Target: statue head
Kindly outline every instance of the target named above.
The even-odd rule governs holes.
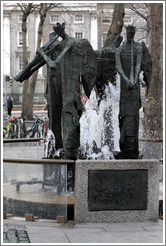
[[[135,27],[133,25],[129,25],[126,27],[127,37],[127,41],[130,42],[132,42],[130,41],[134,39],[135,31]]]
[[[64,37],[65,33],[65,23],[59,24],[61,23],[56,23],[56,26],[53,26],[53,30],[61,37]]]

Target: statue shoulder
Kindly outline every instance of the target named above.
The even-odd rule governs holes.
[[[142,41],[141,43],[137,42],[134,42],[134,45],[135,49],[142,49]]]
[[[79,40],[81,44],[82,45],[86,47],[92,47],[90,43],[87,39],[79,39]]]
[[[86,39],[75,39],[74,48],[75,52],[78,53],[82,53],[80,54],[87,53],[89,50],[93,50],[91,45],[89,41]]]
[[[125,48],[124,43],[123,45],[115,49],[117,50],[115,50],[116,54],[122,53],[120,52],[124,51]]]

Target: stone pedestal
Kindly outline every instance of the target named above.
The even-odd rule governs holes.
[[[159,204],[159,160],[80,160],[76,161],[75,180],[75,223],[93,223],[100,222],[98,223],[119,222],[135,222],[156,221],[158,220]]]

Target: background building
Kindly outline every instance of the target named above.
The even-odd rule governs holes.
[[[58,22],[65,22],[66,26],[66,32],[71,36],[77,38],[84,38],[89,40],[94,50],[102,48],[106,39],[108,29],[111,24],[114,4],[110,3],[61,3],[58,7],[47,12],[47,16],[44,24],[43,35],[43,44],[48,43],[49,34],[53,31],[52,27]],[[17,73],[23,69],[22,46],[22,38],[21,23],[22,13],[19,7],[15,4],[7,3],[3,3],[3,91],[4,101],[10,94],[14,100],[14,104],[21,104],[22,98],[23,83],[16,82],[13,78]],[[38,11],[35,11],[29,15],[27,23],[27,40],[28,58],[30,62],[35,55],[36,51],[37,35],[38,26],[40,17]],[[147,45],[147,34],[145,30],[146,23],[143,18],[140,17],[128,8],[125,8],[124,26],[131,24],[136,26],[137,30],[135,38],[136,41],[144,41]],[[34,103],[39,104],[45,103],[44,95],[47,76],[46,70],[46,66],[45,66],[39,70],[35,92]],[[125,28],[123,28],[122,34],[125,41]]]

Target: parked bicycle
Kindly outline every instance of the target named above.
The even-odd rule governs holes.
[[[48,122],[49,122],[47,117],[45,117],[43,121],[42,130],[42,135],[44,139],[46,138],[48,130]]]
[[[13,117],[9,117],[8,120],[7,127],[5,127],[7,128],[3,127],[3,137],[7,139],[18,138],[18,118],[14,116]]]
[[[25,122],[25,118],[23,117],[19,117],[19,137],[22,138],[30,137],[31,138],[35,138],[33,137],[39,138],[41,136],[40,123],[41,122],[43,122],[43,120],[42,120],[36,115],[34,115],[36,118],[34,122],[34,123],[30,129],[27,129]]]

